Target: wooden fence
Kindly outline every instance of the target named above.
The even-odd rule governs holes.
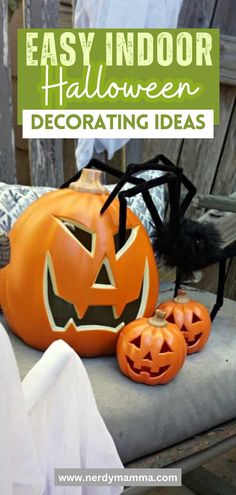
[[[137,140],[130,141],[126,148],[116,153],[112,161],[113,167],[124,168],[127,162],[134,161],[141,162],[158,153],[164,153],[177,164],[183,167],[187,175],[194,183],[200,193],[229,195],[236,190],[236,27],[236,5],[235,0],[184,0],[179,19],[179,27],[194,27],[201,28],[216,27],[221,29],[221,56],[220,125],[215,128],[215,136],[214,140],[187,139],[157,140],[153,139]],[[10,53],[8,49],[7,16],[7,0],[0,0],[0,79],[1,83],[0,96],[0,180],[11,183],[19,181],[36,185],[44,185],[57,186],[74,173],[75,168],[74,147],[74,140],[34,140],[23,142],[20,135],[21,131],[18,126],[14,125],[16,140],[16,151],[14,139],[13,123],[16,119],[12,108],[12,93],[15,100],[16,71],[15,52],[15,41],[11,45],[13,80],[10,71]],[[26,26],[38,27],[71,26],[72,18],[72,11],[71,0],[49,0],[25,0],[23,7],[23,18]],[[227,284],[227,295],[236,296],[236,260],[232,265]],[[15,31],[10,38],[15,40]],[[106,154],[101,157],[107,161]]]

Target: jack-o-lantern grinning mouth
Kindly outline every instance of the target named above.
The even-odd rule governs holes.
[[[187,341],[188,347],[192,347],[193,346],[199,342],[202,335],[202,333],[200,333],[196,335],[194,339],[190,341],[190,340],[187,339]]]
[[[151,371],[151,368],[148,366],[144,366],[142,365],[140,369],[135,367],[134,364],[134,362],[130,357],[126,356],[129,366],[134,373],[140,374],[144,373],[144,372],[149,374],[150,377],[158,377],[165,373],[170,367],[170,365],[168,365],[160,367],[158,371],[156,372]]]
[[[183,332],[186,342],[189,348],[195,345],[200,341],[202,334],[202,332],[197,334],[196,335],[191,341],[188,335],[188,329],[186,327],[184,323],[180,329],[182,333]],[[170,321],[170,319],[167,320]],[[193,323],[194,324],[197,322]]]
[[[57,295],[56,280],[51,258],[49,252],[46,258],[44,278],[44,300],[47,313],[51,326],[52,331],[57,332],[65,332],[70,324],[73,323],[77,331],[99,330],[105,330],[116,333],[124,326],[131,321],[143,316],[146,306],[149,289],[149,267],[148,262],[146,259],[143,280],[141,285],[139,297],[131,302],[127,303],[120,317],[115,317],[116,312],[114,306],[89,306],[84,316],[80,318],[74,304]]]

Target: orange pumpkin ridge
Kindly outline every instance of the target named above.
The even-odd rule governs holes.
[[[186,355],[186,345],[184,337],[176,325],[169,323],[165,320],[165,313],[161,312],[157,310],[154,316],[150,319],[146,318],[139,319],[128,324],[121,332],[118,340],[117,349],[117,358],[119,366],[124,375],[137,382],[149,385],[165,384],[174,378],[183,366]]]
[[[187,292],[181,289],[180,289],[177,296],[172,300],[165,301],[159,305],[159,309],[165,311],[167,320],[177,325],[183,334],[187,344],[187,354],[192,354],[201,351],[205,345],[209,337],[211,328],[211,321],[209,313],[206,307],[197,301],[191,300],[187,297]]]
[[[119,250],[117,239],[119,227],[119,200],[114,201],[105,213],[100,216],[100,211],[106,200],[108,194],[94,170],[83,170],[80,182],[72,185],[70,189],[63,189],[47,193],[28,207],[13,227],[9,235],[11,246],[11,261],[4,271],[4,290],[1,295],[1,302],[5,316],[12,330],[28,344],[38,349],[45,350],[54,340],[63,339],[82,356],[114,355],[119,332],[124,325],[137,317],[152,316],[158,295],[159,281],[153,250],[147,234],[141,222],[131,210],[127,209],[127,236],[125,245]]]

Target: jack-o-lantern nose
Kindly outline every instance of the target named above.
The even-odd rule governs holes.
[[[107,258],[103,260],[103,262],[95,280],[93,287],[110,287],[114,287],[116,286],[114,278],[110,264]]]

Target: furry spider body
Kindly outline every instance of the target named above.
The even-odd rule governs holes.
[[[201,269],[215,262],[215,259],[219,257],[221,250],[221,245],[222,241],[219,232],[212,223],[202,223],[182,217],[180,220],[180,228],[178,233],[175,233],[169,223],[164,223],[161,233],[158,233],[154,243],[154,247],[161,255],[168,266],[179,268],[183,274],[183,276],[188,278],[192,276],[193,272]]]

